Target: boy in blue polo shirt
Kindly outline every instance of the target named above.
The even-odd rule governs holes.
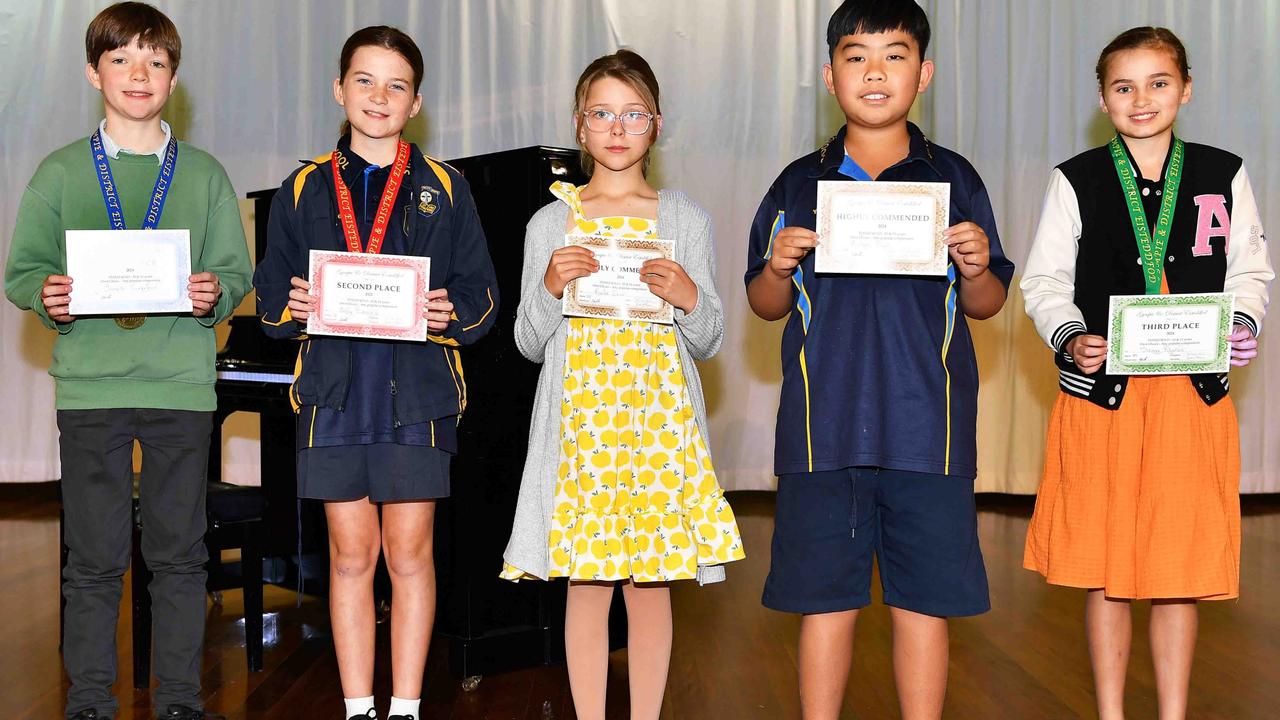
[[[846,0],[830,18],[827,36],[831,61],[823,69],[826,86],[844,111],[847,124],[819,150],[793,162],[777,178],[760,205],[752,227],[745,280],[752,310],[767,321],[788,317],[781,348],[784,375],[776,433],[775,472],[779,479],[771,568],[762,599],[767,608],[802,613],[799,668],[801,703],[805,719],[838,717],[851,661],[857,609],[869,604],[873,554],[878,558],[884,597],[893,617],[895,677],[904,718],[940,718],[945,691],[948,655],[947,617],[979,614],[989,609],[986,575],[977,538],[974,498],[978,372],[965,316],[983,320],[1000,311],[1014,269],[1001,250],[989,199],[979,175],[962,156],[933,144],[906,117],[917,95],[927,88],[935,67],[924,56],[931,31],[925,14],[913,0]],[[950,188],[949,260],[946,277],[816,274],[814,256],[818,180],[949,182]]]

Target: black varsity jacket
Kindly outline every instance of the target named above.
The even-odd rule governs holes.
[[[1026,309],[1041,336],[1055,352],[1061,390],[1108,409],[1121,407],[1128,376],[1108,376],[1101,370],[1086,376],[1064,350],[1070,340],[1083,333],[1106,337],[1110,296],[1143,294],[1145,288],[1142,264],[1121,184],[1107,146],[1084,152],[1056,167],[1051,176],[1041,218],[1021,283]],[[1269,281],[1274,278],[1260,216],[1242,159],[1230,153],[1208,146],[1186,142],[1183,173],[1164,259],[1164,272],[1170,293],[1227,292],[1235,293],[1235,322],[1259,334],[1267,305]],[[1160,208],[1164,178],[1145,180],[1133,165],[1149,225],[1154,228]],[[1230,390],[1227,374],[1188,376],[1205,404],[1217,403]]]

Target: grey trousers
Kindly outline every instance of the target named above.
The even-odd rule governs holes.
[[[207,463],[212,425],[212,412],[142,409],[107,409],[99,410],[59,410],[61,485],[68,559],[64,575],[65,614],[63,660],[70,680],[66,716],[91,708],[108,717],[114,717],[119,705],[110,692],[117,675],[116,633],[124,574],[131,559],[132,449],[135,438],[140,442],[143,457],[139,495],[142,527],[142,555],[154,576],[150,584],[153,621],[153,667],[158,683],[153,700],[160,711],[172,704],[201,708],[200,675],[206,605],[206,549],[204,545]]]

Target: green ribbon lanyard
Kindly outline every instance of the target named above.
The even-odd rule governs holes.
[[[1146,294],[1159,295],[1161,291],[1165,249],[1167,245],[1183,168],[1184,142],[1174,137],[1172,152],[1162,192],[1163,196],[1155,232],[1150,232],[1141,197],[1135,180],[1133,168],[1117,134],[1109,143],[1109,149],[1122,187],[1125,193],[1127,206],[1142,261]]]

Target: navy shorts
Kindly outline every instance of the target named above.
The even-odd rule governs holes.
[[[829,471],[783,475],[779,479],[770,570],[762,597],[764,606],[781,611],[807,614],[845,611],[869,605],[873,555],[877,558],[885,604],[926,615],[946,617],[977,615],[990,609],[987,579],[977,536],[973,480],[962,477],[863,467]]]
[[[451,454],[435,447],[392,443],[312,447],[297,452],[298,496],[304,498],[337,501],[347,501],[368,497],[371,502],[390,502],[434,499],[448,497],[450,493],[450,470]]]

